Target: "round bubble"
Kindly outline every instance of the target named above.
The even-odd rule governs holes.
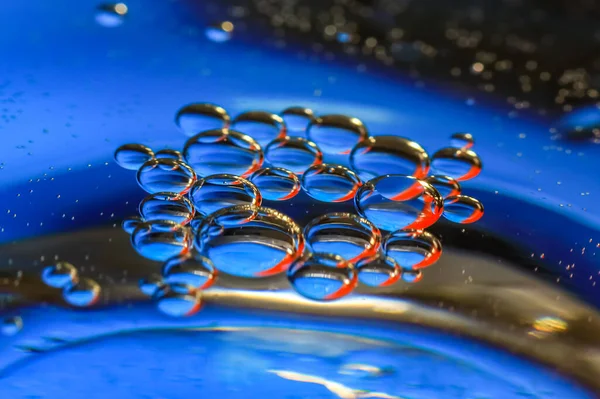
[[[96,22],[103,27],[112,28],[122,25],[128,12],[128,7],[123,3],[109,3],[105,4],[98,5],[96,12],[95,17]]]
[[[426,177],[429,170],[430,162],[429,156],[425,150],[417,143],[405,138],[397,136],[379,136],[375,137],[370,137],[358,143],[352,150],[350,154],[350,164],[352,169],[364,180],[368,180],[386,174],[401,174],[410,175],[418,178],[422,178]]]
[[[440,240],[432,234],[424,230],[400,230],[392,233],[385,238],[382,245],[384,254],[393,259],[404,269],[419,269],[427,267],[435,263],[440,257],[442,253],[442,246]]]
[[[382,287],[389,286],[398,281],[402,274],[402,269],[395,260],[382,254],[377,254],[376,256],[363,259],[356,264],[356,268],[358,272],[358,277],[361,283],[374,287]]]
[[[225,21],[218,23],[212,24],[206,27],[205,32],[206,37],[210,40],[217,43],[221,43],[229,41],[232,37],[234,28],[234,24],[229,21]]]
[[[95,281],[89,278],[84,278],[79,280],[76,284],[66,287],[63,291],[63,299],[72,306],[81,307],[88,307],[94,305],[100,297],[101,289],[100,285]]]
[[[10,317],[5,317],[0,325],[0,333],[6,336],[11,336],[15,335],[22,330],[23,326],[23,322],[21,316],[14,316]]]
[[[211,261],[207,258],[196,253],[188,252],[188,253],[176,256],[166,261],[162,269],[162,276],[166,284],[184,286],[190,287],[194,290],[202,290],[211,286],[214,282],[216,278],[216,271]]]
[[[357,192],[355,198],[355,206],[359,214],[368,219],[382,230],[393,231],[405,229],[423,229],[432,225],[439,219],[443,210],[443,197],[428,183],[410,176],[398,175],[385,175],[366,182]]]
[[[264,111],[248,111],[236,116],[232,122],[231,127],[236,130],[252,137],[260,146],[264,146],[275,139],[285,137],[286,127],[282,118],[275,114]]]
[[[341,165],[325,164],[320,164],[307,169],[303,175],[301,181],[302,188],[310,197],[323,202],[343,202],[353,199],[357,191],[362,184],[360,178],[351,170]]]
[[[146,295],[151,297],[152,296],[165,285],[165,284],[161,276],[156,274],[151,274],[150,276],[140,279],[138,283],[141,292]]]
[[[461,188],[460,183],[454,179],[450,177],[441,175],[434,175],[426,178],[425,181],[433,186],[440,194],[444,198],[461,194]]]
[[[189,196],[197,210],[203,214],[209,215],[223,208],[239,205],[261,206],[262,198],[261,194],[255,185],[246,179],[237,176],[226,174],[218,174],[209,176],[199,180],[190,191]]]
[[[78,270],[71,264],[67,262],[59,262],[54,265],[47,266],[42,271],[42,281],[47,285],[54,288],[63,288],[76,283],[78,279]]]
[[[192,103],[184,106],[177,111],[175,118],[175,123],[184,134],[188,136],[192,136],[205,131],[210,130],[225,128],[229,125],[230,118],[225,109],[217,105],[209,103]]]
[[[118,165],[129,170],[137,170],[146,162],[154,158],[155,155],[151,149],[141,144],[126,144],[118,147],[114,154],[114,158]]]
[[[167,290],[164,292],[158,292],[154,298],[158,310],[164,314],[174,317],[188,317],[197,313],[202,308],[202,298],[199,290],[189,293],[181,293],[171,290]]]
[[[352,263],[355,263],[362,259],[373,257],[379,249],[381,242],[381,234],[378,228],[373,225],[369,220],[353,214],[347,213],[329,213],[316,218],[309,222],[304,229],[304,235],[307,245],[314,252],[335,254],[340,256]]]
[[[249,179],[259,190],[263,198],[268,200],[283,201],[288,200],[297,195],[301,188],[299,178],[291,171],[283,168],[273,167],[269,167],[265,168],[262,168],[254,172],[249,178]]]
[[[194,216],[195,212],[194,206],[188,198],[172,193],[156,193],[148,196],[142,200],[139,206],[139,212],[146,221],[157,220],[170,220],[180,224],[188,224]]]
[[[431,165],[432,169],[435,174],[448,176],[458,181],[465,181],[474,178],[481,172],[482,166],[481,160],[477,154],[471,150],[464,150],[459,148],[447,147],[438,151],[433,155]]]
[[[201,225],[195,240],[196,247],[201,255],[209,258],[220,272],[243,277],[265,277],[285,272],[291,263],[301,256],[305,246],[304,239],[300,228],[291,218],[273,209],[243,205],[224,209],[215,213],[207,218]]]
[[[155,158],[158,159],[173,159],[181,161],[183,161],[183,157],[181,153],[179,151],[170,149],[164,149],[155,153]]]
[[[285,168],[290,170],[297,174],[303,173],[312,166],[322,163],[323,154],[319,148],[312,142],[303,138],[299,137],[286,136],[286,137],[274,140],[268,144],[265,150],[265,158],[272,165]]]
[[[420,270],[408,269],[404,269],[402,273],[402,280],[407,283],[417,283],[421,281],[423,276],[422,271]]]
[[[169,192],[177,194],[185,194],[196,181],[196,175],[192,169],[184,162],[172,159],[152,159],[141,166],[137,173],[137,180],[139,185],[147,192],[151,194],[162,192]]]
[[[318,145],[321,150],[327,154],[349,154],[354,146],[368,137],[368,133],[366,128],[362,122],[357,118],[341,115],[326,115],[317,118],[315,121],[311,122],[307,129],[307,137]]]
[[[200,177],[221,173],[231,174],[246,177],[261,167],[263,160],[263,152],[260,146],[252,137],[233,130],[223,129],[217,129],[201,133],[189,139],[184,146],[183,155],[186,160]]]
[[[357,274],[354,265],[338,255],[317,253],[311,253],[299,259],[292,264],[288,271],[288,278],[293,288],[301,295],[312,300],[323,301],[328,301],[338,299],[347,295],[356,287],[358,280]]]
[[[467,224],[473,223],[481,219],[484,213],[484,208],[482,203],[475,198],[463,195],[450,197],[444,200],[444,209],[443,214],[444,218],[456,223]]]
[[[180,254],[185,253],[190,250],[192,238],[190,230],[188,228],[170,220],[158,220],[141,223],[134,231],[131,237],[131,241],[133,246],[139,254],[149,259],[157,261],[165,261],[170,258]]]
[[[284,109],[281,113],[281,116],[285,122],[288,134],[296,135],[301,136],[305,135],[308,125],[316,120],[316,119],[312,110],[308,108],[295,106]]]
[[[451,146],[454,147],[459,148],[464,150],[469,149],[474,146],[474,139],[472,135],[473,134],[461,132],[453,133],[450,138],[451,142]]]
[[[132,216],[125,218],[122,222],[121,226],[124,231],[129,234],[132,234],[135,229],[139,224],[143,222],[143,219],[139,216]]]

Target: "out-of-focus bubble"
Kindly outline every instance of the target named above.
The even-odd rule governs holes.
[[[188,195],[199,213],[209,215],[223,208],[239,205],[243,205],[260,206],[262,202],[262,197],[259,191],[255,185],[246,179],[237,176],[226,174],[215,174],[198,180]]]
[[[285,137],[286,131],[286,126],[283,119],[278,115],[264,111],[249,111],[238,115],[234,119],[231,124],[231,128],[250,136],[262,147],[266,146],[267,144],[276,139]]]
[[[311,122],[307,129],[307,138],[312,141],[326,154],[349,154],[354,146],[368,137],[368,133],[366,128],[362,122],[357,118],[340,115],[327,115],[318,117],[315,121]]]
[[[114,159],[122,168],[130,170],[137,170],[146,162],[154,158],[154,153],[150,148],[141,144],[126,144],[118,147],[114,154]]]
[[[417,283],[421,281],[423,276],[422,272],[421,270],[407,269],[403,269],[402,276],[402,280],[407,283]]]
[[[183,159],[182,155],[179,151],[170,149],[163,149],[155,153],[155,158],[158,159],[172,159],[176,160],[183,161]]]
[[[424,230],[400,230],[392,233],[384,238],[382,246],[384,254],[393,259],[404,269],[419,269],[427,267],[435,263],[440,257],[442,253],[442,245],[438,238],[432,234]]]
[[[402,269],[395,260],[380,253],[379,253],[373,257],[360,260],[356,265],[360,282],[366,285],[374,287],[382,287],[389,286],[398,281],[402,274]]]
[[[300,182],[296,174],[289,170],[283,168],[273,167],[266,168],[262,168],[254,172],[249,178],[249,179],[259,190],[263,198],[269,200],[284,201],[293,198],[301,190]]]
[[[22,330],[23,326],[23,322],[21,316],[13,316],[11,317],[7,317],[1,320],[0,329],[0,334],[7,336],[14,336]]]
[[[188,228],[170,220],[158,220],[141,223],[134,231],[131,237],[131,241],[134,248],[141,255],[149,259],[157,261],[165,261],[170,258],[189,251],[191,247],[192,236]]]
[[[432,157],[431,165],[433,172],[437,175],[443,175],[448,176],[458,181],[464,181],[469,180],[475,177],[481,172],[482,166],[481,160],[477,154],[471,150],[464,150],[459,148],[447,147],[436,152]]]
[[[109,28],[113,28],[122,25],[128,12],[128,8],[126,4],[122,3],[109,3],[105,4],[98,5],[96,12],[95,17],[96,22],[100,25]]]
[[[217,43],[222,43],[230,40],[232,37],[234,29],[234,24],[229,21],[226,21],[213,24],[206,27],[205,32],[206,37],[210,40]]]
[[[142,165],[137,173],[137,180],[139,185],[147,192],[151,194],[162,192],[168,192],[178,194],[186,194],[196,180],[196,174],[189,165],[182,161],[171,159],[151,159]]]
[[[451,135],[451,146],[454,147],[459,148],[464,150],[469,149],[474,146],[474,137],[469,133],[459,132]]]
[[[461,192],[461,187],[459,183],[454,179],[450,177],[441,175],[434,175],[426,178],[425,181],[430,184],[441,194],[443,198],[459,195]]]
[[[186,105],[179,109],[175,116],[175,123],[184,134],[188,136],[192,136],[205,131],[225,128],[229,126],[230,118],[225,109],[217,105],[209,103],[195,103]]]
[[[323,154],[316,144],[306,139],[299,137],[286,136],[286,137],[274,140],[268,144],[265,150],[265,158],[271,165],[284,168],[292,171],[297,174],[302,174],[309,168],[315,165],[322,163]]]
[[[189,293],[180,293],[173,290],[158,291],[154,298],[158,310],[164,314],[173,317],[187,317],[192,316],[200,310],[202,306],[202,299],[200,291],[196,291]]]
[[[354,172],[344,166],[328,164],[320,164],[307,169],[303,175],[301,181],[302,188],[310,197],[323,202],[343,202],[353,199],[362,182]]]
[[[75,284],[78,280],[78,270],[71,264],[67,262],[57,262],[59,263],[45,267],[42,272],[42,281],[47,285],[54,288],[63,288]]]
[[[194,207],[189,199],[183,196],[171,193],[156,193],[148,196],[143,199],[139,206],[139,211],[145,221],[158,220],[170,220],[180,224],[188,224],[192,219],[195,212]]]
[[[194,252],[190,252],[168,259],[163,266],[162,275],[164,282],[169,285],[181,285],[190,287],[194,290],[202,290],[208,288],[214,283],[217,273],[212,263],[209,259]]]
[[[457,195],[459,196],[450,197],[444,200],[444,208],[443,215],[446,219],[456,223],[467,224],[473,223],[479,220],[484,215],[484,208],[482,203],[478,199],[463,195]]]
[[[139,224],[143,222],[142,218],[138,216],[131,216],[126,218],[122,221],[122,222],[121,226],[125,232],[131,235],[135,229]]]
[[[141,292],[147,296],[152,297],[160,289],[165,285],[165,284],[161,276],[156,274],[151,274],[150,276],[140,279],[138,283]]]
[[[305,136],[308,125],[316,120],[316,119],[312,110],[308,108],[295,106],[284,109],[281,113],[281,116],[285,122],[288,134],[292,135],[301,136]]]
[[[66,287],[63,291],[63,299],[72,306],[81,307],[89,307],[95,304],[100,297],[101,289],[100,285],[92,279],[88,278],[81,278],[76,284]]]

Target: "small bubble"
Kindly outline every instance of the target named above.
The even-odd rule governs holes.
[[[175,116],[175,123],[184,134],[188,136],[192,136],[205,131],[219,129],[228,127],[231,119],[225,109],[217,105],[209,103],[194,103],[186,105],[179,109]]]
[[[151,297],[162,288],[165,284],[160,275],[155,274],[151,274],[150,276],[140,279],[138,283],[141,292],[147,296]]]
[[[259,190],[263,198],[269,200],[284,201],[292,198],[297,195],[301,188],[299,178],[291,171],[283,168],[273,167],[266,168],[262,168],[254,172],[249,178],[249,179]]]
[[[146,162],[154,158],[154,153],[150,148],[140,144],[126,144],[121,146],[115,151],[114,156],[115,161],[123,168],[130,170],[137,170]]]
[[[231,128],[250,136],[261,146],[263,147],[272,141],[276,139],[285,137],[286,127],[284,121],[280,116],[264,111],[250,111],[237,115],[231,123]]]
[[[47,285],[54,288],[64,288],[77,282],[78,278],[78,272],[74,265],[67,262],[59,262],[54,265],[45,267],[42,271],[41,277],[43,282]]]
[[[176,160],[183,161],[183,159],[182,155],[179,151],[170,149],[163,149],[155,153],[155,158],[158,159],[172,159]]]
[[[189,223],[193,218],[195,211],[194,207],[188,198],[172,193],[155,193],[144,198],[139,205],[139,212],[145,221],[160,220],[170,220],[176,223],[184,225]]]
[[[192,239],[191,234],[188,228],[169,220],[160,220],[140,223],[131,236],[131,241],[134,247],[139,254],[149,259],[157,261],[165,261],[172,257],[186,252],[190,250],[192,243]]]
[[[281,116],[285,122],[286,128],[288,133],[292,133],[293,135],[304,136],[309,124],[315,121],[316,119],[312,110],[308,108],[295,106],[286,109],[281,112]]]
[[[214,42],[219,43],[229,41],[232,37],[234,29],[234,24],[229,21],[226,21],[214,24],[213,24],[206,27],[205,34],[208,39]]]
[[[139,224],[143,222],[142,218],[138,216],[131,216],[126,218],[122,221],[121,228],[127,233],[131,235],[135,229]]]
[[[473,147],[474,143],[474,139],[471,133],[458,132],[451,135],[450,140],[452,148],[453,147],[459,148],[463,150],[469,149]]]
[[[422,271],[420,270],[405,269],[402,273],[402,280],[407,283],[417,283],[421,281],[423,276]]]
[[[302,188],[310,197],[323,202],[343,202],[354,198],[356,192],[362,184],[358,176],[351,170],[341,165],[325,164],[320,164],[312,167],[305,171],[302,177],[301,182]]]
[[[166,284],[170,285],[191,287],[194,290],[202,290],[211,286],[214,282],[216,278],[216,271],[211,261],[207,258],[196,253],[189,252],[184,254],[174,257],[166,261],[162,269],[162,276]]]
[[[476,222],[484,215],[484,208],[482,203],[476,199],[465,195],[460,195],[458,196],[450,197],[444,200],[444,208],[443,215],[446,219],[456,223],[467,224]]]
[[[448,176],[458,181],[465,181],[474,178],[481,172],[482,166],[481,160],[477,154],[470,150],[463,150],[459,148],[452,147],[448,147],[440,150],[435,153],[432,158],[431,167],[435,174]]]
[[[442,253],[442,245],[438,238],[432,234],[424,230],[400,230],[392,233],[384,238],[382,246],[384,254],[393,259],[404,269],[421,269],[432,265],[439,259]]]
[[[14,336],[22,330],[23,326],[23,322],[21,316],[13,316],[11,317],[7,317],[2,320],[2,324],[0,326],[0,333],[6,336]]]
[[[209,215],[221,209],[238,205],[250,205],[255,207],[260,206],[262,202],[262,198],[261,194],[255,185],[246,179],[237,176],[226,174],[218,174],[205,177],[197,181],[190,191],[189,196],[197,211],[205,215]]]
[[[348,295],[357,285],[358,277],[354,265],[348,262],[338,255],[313,253],[301,258],[292,264],[288,271],[288,278],[293,288],[301,295],[312,300],[327,301],[338,299]]]
[[[126,4],[122,3],[117,3],[115,4],[102,4],[97,7],[95,18],[96,21],[99,25],[110,28],[117,27],[122,25],[128,12],[128,8]],[[44,129],[46,134],[48,132]]]
[[[360,282],[366,285],[374,287],[382,287],[389,286],[398,281],[402,274],[402,269],[394,259],[380,253],[373,257],[364,259],[358,262],[356,265]]]
[[[452,196],[460,195],[461,191],[461,187],[459,183],[454,179],[450,177],[441,175],[433,175],[435,176],[430,176],[423,180],[430,184],[445,198]]]
[[[88,278],[84,278],[75,284],[67,287],[63,290],[63,299],[72,306],[81,307],[88,307],[94,305],[100,297],[101,289],[100,285],[94,280]]]
[[[164,314],[174,317],[188,317],[194,315],[201,309],[202,303],[202,298],[199,290],[192,293],[184,294],[171,290],[166,290],[166,292],[159,291],[154,297],[158,310]]]
[[[366,139],[368,136],[367,130],[363,123],[357,118],[341,115],[325,115],[318,118],[310,124],[307,129],[307,137],[312,141],[326,154],[349,154],[353,147],[358,143]]]
[[[263,160],[263,152],[259,144],[251,137],[236,131],[227,129],[217,129],[204,132],[192,137],[186,142],[183,152],[184,157],[189,164],[200,177],[208,176],[219,173],[224,173],[246,177],[262,166]]]
[[[290,170],[297,174],[301,174],[309,168],[315,165],[321,164],[323,155],[321,151],[316,144],[306,139],[299,137],[286,136],[286,137],[274,140],[268,144],[265,150],[265,158],[271,164],[278,167],[282,167]]]
[[[137,173],[137,180],[139,185],[147,192],[151,194],[162,192],[168,192],[178,194],[186,194],[196,180],[196,174],[189,165],[182,161],[171,159],[151,159],[142,165]]]

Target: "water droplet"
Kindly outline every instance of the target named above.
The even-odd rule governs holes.
[[[239,205],[261,206],[262,198],[261,194],[255,185],[246,179],[237,176],[226,174],[218,174],[205,177],[197,181],[190,191],[189,196],[198,212],[209,215],[223,208]]]
[[[22,330],[23,326],[23,322],[21,316],[14,316],[10,317],[7,317],[2,320],[2,324],[0,326],[0,331],[3,335],[7,336],[11,336],[15,335]]]
[[[359,214],[368,219],[382,230],[392,231],[406,229],[422,229],[430,226],[438,220],[443,210],[443,197],[428,183],[410,176],[398,175],[385,175],[366,182],[357,192],[355,198],[355,206]]]
[[[207,26],[205,33],[206,37],[210,40],[214,42],[219,43],[225,42],[230,40],[233,34],[234,26],[230,21],[226,21],[218,23]]]
[[[380,253],[373,257],[363,259],[356,264],[359,279],[363,284],[374,287],[382,287],[389,286],[398,281],[402,274],[401,268],[394,259]]]
[[[130,170],[137,170],[146,162],[154,158],[154,153],[150,148],[141,144],[126,144],[121,146],[115,151],[114,156],[115,161],[123,168]]]
[[[425,181],[432,185],[442,196],[444,198],[461,194],[461,187],[459,183],[454,179],[450,177],[441,175],[434,175],[426,178]]]
[[[451,135],[451,146],[454,147],[459,148],[464,150],[469,149],[474,146],[474,137],[469,133],[459,132]]]
[[[368,180],[386,174],[400,174],[411,175],[418,178],[424,178],[427,174],[429,170],[430,161],[427,153],[418,143],[402,137],[396,136],[378,136],[376,137],[371,137],[358,143],[352,150],[350,156],[350,164],[352,169],[364,180]]]
[[[118,3],[114,4],[102,4],[97,7],[95,18],[96,21],[99,25],[110,28],[117,27],[123,24],[128,11],[128,7],[123,3]]]
[[[402,273],[402,280],[407,283],[417,283],[421,281],[423,276],[422,272],[421,270],[405,269],[404,269]]]
[[[164,281],[163,281],[161,276],[156,274],[151,274],[150,276],[140,279],[138,283],[141,292],[146,295],[151,297],[160,289],[165,285]]]
[[[283,168],[271,167],[266,168],[262,168],[254,172],[249,179],[259,190],[263,198],[269,200],[284,201],[293,198],[300,190],[300,182],[297,176],[291,171]]]
[[[327,253],[339,255],[353,263],[365,258],[369,258],[374,256],[378,250],[381,243],[381,234],[378,228],[366,219],[349,213],[329,213],[316,218],[309,222],[304,229],[304,234],[307,244],[314,252],[323,253]]]
[[[263,153],[259,144],[251,137],[233,130],[223,129],[218,129],[201,133],[189,139],[184,146],[183,155],[186,160],[200,177],[221,173],[225,173],[245,177],[261,167],[263,160]]]
[[[456,223],[467,224],[476,222],[483,216],[484,212],[483,204],[478,199],[463,195],[457,195],[459,196],[450,197],[444,200],[444,208],[443,215],[446,219]]]
[[[295,135],[303,136],[305,133],[309,124],[315,121],[316,119],[312,110],[308,108],[295,106],[294,107],[290,107],[282,111],[281,115],[286,125],[287,132],[291,133]]]
[[[232,128],[236,130],[252,137],[261,147],[276,139],[285,137],[285,132],[286,130],[284,121],[280,116],[264,111],[249,111],[238,115],[234,119],[231,125]]]
[[[192,219],[195,213],[194,207],[188,198],[172,193],[156,193],[148,196],[143,199],[139,206],[139,212],[146,221],[157,220],[169,220],[181,224],[188,224]]]
[[[78,278],[78,272],[74,265],[67,262],[59,262],[54,265],[47,266],[43,269],[41,277],[43,282],[47,285],[54,288],[64,288],[77,282]]]
[[[348,262],[339,255],[313,253],[305,256],[299,259],[291,265],[288,271],[288,277],[292,286],[298,293],[307,298],[322,301],[327,301],[341,298],[349,294],[357,285],[358,278],[353,264]]]
[[[137,173],[137,180],[139,185],[147,192],[151,194],[161,192],[169,192],[177,194],[185,194],[196,181],[196,175],[190,166],[183,162],[178,160],[168,159],[153,159],[143,164]]]
[[[286,136],[286,137],[274,140],[268,144],[265,150],[265,156],[267,161],[272,165],[285,168],[290,170],[297,174],[301,174],[312,166],[322,163],[322,151],[312,142],[303,138],[299,137]]]
[[[143,222],[142,218],[138,216],[130,216],[123,220],[122,224],[121,225],[124,231],[127,233],[131,235],[135,229],[139,224]]]
[[[158,159],[173,159],[181,161],[183,161],[183,159],[182,155],[179,151],[170,149],[164,149],[155,153],[155,158]]]
[[[190,251],[192,237],[188,228],[170,220],[159,220],[141,223],[134,231],[131,237],[131,241],[133,246],[139,254],[149,259],[159,261],[165,261],[172,257]]]
[[[355,145],[368,137],[367,129],[359,119],[342,115],[326,115],[318,118],[309,125],[307,129],[307,137],[318,145],[321,150],[327,154],[349,154],[351,150]]]
[[[424,230],[404,230],[394,232],[384,238],[382,246],[384,254],[393,259],[404,269],[419,269],[427,267],[435,263],[440,257],[442,253],[442,248],[440,240],[432,234]]]
[[[171,290],[166,290],[166,292],[158,292],[153,299],[156,301],[157,308],[163,313],[169,316],[176,317],[188,317],[194,315],[201,309],[202,303],[201,291],[196,291],[184,294]]]
[[[341,165],[325,164],[320,164],[307,169],[303,175],[301,181],[302,187],[309,196],[323,202],[343,202],[354,198],[356,192],[362,184],[358,176],[351,170]]]
[[[204,223],[200,226],[195,243],[200,254],[209,258],[213,263],[217,270],[230,274],[245,277],[266,277],[286,271],[288,266],[302,254],[305,246],[303,236],[299,227],[291,218],[272,209],[245,205],[228,208],[219,211],[208,217]]]
[[[175,285],[191,287],[194,290],[202,290],[208,288],[214,283],[216,276],[216,271],[211,261],[207,258],[196,253],[188,253],[179,255],[166,261],[161,272],[165,283],[171,285]]]
[[[481,160],[477,154],[471,150],[463,150],[459,148],[448,147],[440,150],[435,153],[432,158],[431,167],[435,174],[448,176],[453,178],[458,181],[465,181],[473,178],[480,173],[482,166]]]
[[[186,105],[179,109],[175,117],[175,122],[181,131],[188,136],[192,136],[205,131],[219,129],[228,127],[231,119],[225,109],[217,105],[209,103],[195,103]]]
[[[76,284],[66,287],[63,291],[63,299],[72,306],[81,307],[88,307],[94,305],[100,297],[101,289],[100,285],[94,280],[88,278],[84,278],[79,280]]]

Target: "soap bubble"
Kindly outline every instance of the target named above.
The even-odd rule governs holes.
[[[465,150],[458,148],[448,147],[440,150],[435,153],[432,158],[431,167],[435,174],[448,176],[458,181],[464,181],[469,180],[477,176],[481,172],[482,166],[481,160],[477,154],[470,150]]]
[[[42,281],[47,285],[54,288],[63,288],[75,284],[78,280],[78,272],[74,265],[67,262],[59,262],[55,264],[45,267],[42,272]]]
[[[177,194],[185,194],[196,181],[196,175],[190,166],[180,160],[164,159],[153,159],[143,164],[137,172],[137,180],[139,185],[146,191],[151,194],[162,192],[169,192]]]
[[[200,291],[196,291],[189,293],[180,293],[169,289],[157,292],[154,297],[158,310],[167,315],[173,317],[188,317],[194,315],[201,309],[202,303],[202,299]]]
[[[274,140],[268,144],[265,150],[265,158],[270,164],[290,170],[297,174],[302,174],[306,170],[314,165],[322,163],[322,154],[320,149],[312,142],[300,137],[296,137],[286,136],[286,137]]]
[[[172,257],[186,252],[190,250],[192,238],[188,228],[170,220],[157,220],[142,223],[135,229],[131,237],[131,241],[133,246],[139,254],[149,259],[157,261],[164,261]]]
[[[234,119],[231,124],[231,128],[250,136],[262,147],[266,145],[270,142],[276,139],[285,137],[286,131],[286,127],[282,118],[275,114],[264,111],[249,111],[238,115]]]
[[[141,144],[126,144],[118,147],[114,154],[114,158],[118,165],[125,169],[132,170],[137,170],[146,162],[154,158],[155,155],[151,149]]]
[[[254,172],[249,178],[249,179],[259,190],[263,198],[268,200],[285,201],[290,199],[297,195],[301,188],[299,178],[291,171],[283,168],[273,167],[266,168],[262,168]]]
[[[174,257],[166,261],[162,270],[162,276],[166,284],[171,285],[179,285],[191,287],[194,290],[202,290],[208,288],[214,283],[216,276],[216,271],[211,261],[207,258],[196,253],[189,252]]]
[[[440,257],[442,253],[442,245],[438,238],[429,232],[422,230],[400,230],[392,233],[385,237],[382,246],[384,254],[393,259],[404,269],[419,269],[427,267],[435,263]]]
[[[358,176],[351,170],[341,165],[323,164],[318,164],[306,170],[302,177],[301,182],[303,190],[311,197],[322,202],[343,202],[354,198],[355,195],[362,183]]]
[[[402,274],[402,269],[395,260],[380,253],[372,257],[360,260],[356,265],[360,282],[366,285],[374,287],[382,287],[389,286],[398,281]]]
[[[459,196],[450,197],[444,200],[444,208],[443,215],[446,219],[456,223],[467,224],[476,222],[484,215],[484,208],[482,203],[476,199],[465,195],[457,195]]]
[[[172,159],[176,160],[183,161],[183,157],[181,153],[179,151],[170,149],[164,149],[155,153],[155,158],[158,159]]]
[[[312,141],[326,154],[349,154],[352,148],[358,143],[366,139],[368,136],[367,130],[363,123],[357,118],[340,115],[327,115],[319,117],[308,126],[307,131],[307,138]]]
[[[459,183],[454,179],[450,177],[441,175],[434,175],[426,178],[425,181],[430,184],[441,194],[443,198],[459,195],[461,192],[461,187]]]
[[[155,220],[170,220],[180,224],[188,224],[193,218],[195,211],[193,206],[188,198],[172,193],[156,193],[148,196],[143,199],[139,206],[139,212],[146,221]]]
[[[200,179],[194,186],[188,195],[199,213],[209,215],[223,208],[239,205],[243,205],[260,206],[262,202],[262,197],[259,191],[255,185],[246,179],[237,176],[226,174],[216,174]]]
[[[100,285],[95,281],[89,278],[82,278],[75,284],[64,288],[63,293],[63,299],[72,306],[81,307],[88,307],[94,305],[100,297],[101,289]]]
[[[281,115],[286,125],[287,130],[288,134],[296,135],[301,136],[305,135],[308,125],[316,120],[316,119],[312,110],[308,108],[295,106],[284,109],[281,113]]]
[[[407,269],[403,269],[402,276],[402,280],[407,283],[417,283],[421,281],[423,276],[422,272],[421,270]]]
[[[181,131],[188,136],[192,136],[205,131],[210,130],[225,128],[229,126],[230,118],[225,109],[217,105],[209,103],[192,103],[184,106],[177,111],[175,118],[175,122]]]
[[[473,136],[469,133],[465,133],[459,132],[460,133],[455,133],[451,135],[451,146],[454,147],[459,148],[464,150],[469,149],[474,146],[474,140]]]

